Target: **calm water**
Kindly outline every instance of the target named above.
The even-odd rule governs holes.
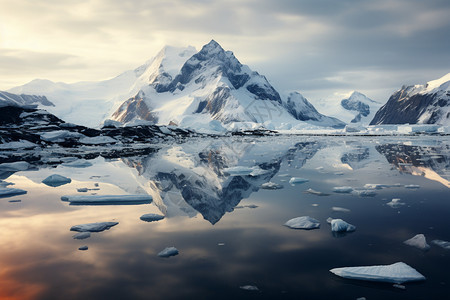
[[[81,168],[44,164],[27,171],[13,173],[1,172],[1,179],[29,192],[25,195],[0,199],[0,299],[305,299],[355,299],[359,297],[370,299],[444,299],[450,292],[450,252],[431,243],[435,239],[450,241],[450,142],[448,137],[392,137],[388,138],[354,137],[265,137],[261,138],[235,138],[199,139],[183,144],[167,145],[149,156],[109,160],[100,157],[90,160],[93,166]],[[390,284],[341,279],[328,271],[336,267],[389,264],[400,261],[407,263],[428,278],[425,282],[405,283],[406,290],[395,288]],[[61,195],[90,194],[152,194],[152,204],[130,205],[75,206],[60,200]],[[72,225],[117,220],[118,225],[84,240],[73,239]],[[282,225],[290,218],[308,215],[321,221],[320,229],[307,231],[290,229]],[[367,183],[395,185],[375,190],[376,195],[372,197],[333,193],[333,187],[346,186],[361,190]],[[326,222],[327,217],[341,218],[357,227],[356,231],[343,236],[334,236]],[[418,233],[424,233],[432,249],[425,252],[402,243]],[[72,183],[57,187],[46,186],[40,182],[53,173],[72,178]],[[226,169],[235,166],[253,167],[253,175],[229,176]],[[162,259],[156,254],[168,246],[174,246],[180,251],[179,255]],[[140,216],[147,213],[165,214],[166,219],[150,223],[141,221]],[[260,190],[261,184],[269,181],[283,185],[283,190]],[[308,178],[309,182],[293,186],[288,182],[291,177]],[[394,209],[387,204],[392,198],[400,198],[404,205]],[[331,195],[323,196],[305,193],[310,188]],[[239,288],[246,285],[258,286],[259,291],[250,291]],[[334,212],[331,207],[344,207],[350,212]],[[406,189],[404,185],[420,185],[419,189]],[[80,193],[77,188],[99,189]],[[90,247],[86,252],[77,249],[84,245]]]

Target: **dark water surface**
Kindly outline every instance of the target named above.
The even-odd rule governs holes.
[[[200,139],[183,144],[168,145],[149,156],[109,160],[99,157],[89,161],[94,165],[84,168],[43,165],[33,170],[3,174],[2,179],[29,193],[0,200],[0,299],[358,299],[445,299],[450,293],[450,252],[431,243],[435,239],[450,241],[450,143],[448,137],[281,137]],[[391,264],[400,261],[407,263],[425,276],[427,281],[405,284],[405,291],[389,284],[343,279],[328,271],[337,267]],[[62,195],[91,194],[152,194],[152,204],[128,205],[75,206],[60,200]],[[70,229],[73,225],[117,220],[118,225],[84,240],[73,239]],[[320,229],[306,231],[290,229],[282,225],[288,220],[299,216],[311,216],[321,222]],[[333,187],[350,186],[357,190],[364,189],[364,184],[382,184],[390,186],[376,190],[373,197],[333,193]],[[333,235],[326,221],[328,217],[341,218],[357,227],[356,231],[343,236]],[[424,234],[431,248],[426,252],[402,243],[419,233]],[[50,187],[40,182],[53,173],[72,178],[72,183],[56,187]],[[176,256],[164,259],[156,255],[168,246],[174,246],[181,252]],[[165,219],[155,222],[142,222],[140,216],[147,213],[165,214]],[[252,175],[230,176],[236,166],[253,167]],[[269,181],[283,185],[284,189],[274,190],[260,189],[261,184]],[[386,204],[394,198],[400,198],[404,204],[394,209]],[[288,184],[291,177],[307,178],[308,182],[296,185]],[[304,193],[310,188],[330,195],[324,196]],[[255,285],[259,291],[243,290],[240,286]],[[347,208],[349,212],[332,211],[333,207]],[[81,193],[76,188],[100,189]],[[90,247],[86,252],[77,249],[84,245]],[[412,184],[421,186],[415,189],[404,188]]]

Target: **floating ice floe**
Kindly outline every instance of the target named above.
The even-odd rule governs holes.
[[[393,287],[404,290],[407,288],[403,285],[399,284],[393,284]]]
[[[94,137],[84,137],[80,139],[79,138],[79,142],[82,144],[91,145],[100,145],[117,143],[117,140],[111,137],[107,136],[98,136]]]
[[[258,206],[253,204],[249,204],[251,205],[243,205],[234,207],[234,209],[239,209],[248,208],[255,209],[253,208],[258,208]]]
[[[31,142],[24,140],[19,140],[21,141],[17,141],[0,144],[0,149],[4,150],[19,149],[24,149],[37,147],[38,145],[35,144]]]
[[[350,212],[350,209],[345,208],[341,207],[332,207],[332,211],[337,212]]]
[[[292,177],[289,181],[289,183],[293,185],[297,184],[301,184],[309,181],[309,179],[302,178],[298,177]]]
[[[164,219],[164,217],[165,216],[156,214],[150,213],[146,214],[145,214],[140,217],[141,220],[146,222],[150,222],[157,221]]]
[[[307,230],[319,228],[321,223],[317,220],[308,216],[301,216],[303,217],[299,217],[288,220],[284,225],[290,228],[295,229],[303,229]]]
[[[14,185],[14,183],[8,182],[1,180],[0,181],[0,188],[4,188],[10,185]]]
[[[7,202],[14,203],[18,203],[22,201],[23,200],[15,199],[14,200],[10,200]]]
[[[74,239],[79,239],[77,240],[85,239],[89,238],[91,235],[92,234],[88,231],[84,231],[86,232],[79,232],[74,235],[73,236]]]
[[[330,221],[331,227],[332,232],[336,232],[340,233],[345,232],[352,232],[356,230],[356,227],[353,225],[348,223],[341,219],[329,219],[326,221]]]
[[[55,187],[61,186],[65,184],[71,183],[71,179],[57,174],[53,174],[44,179],[42,182],[48,186]]]
[[[307,193],[319,196],[329,196],[330,194],[325,193],[318,191],[317,191],[313,189],[309,188],[310,189],[305,190],[304,193]]]
[[[263,183],[261,186],[262,189],[266,189],[273,190],[282,189],[283,187],[284,186],[273,182],[265,182],[267,183]]]
[[[165,258],[177,255],[179,254],[178,248],[177,250],[175,247],[168,247],[166,248],[157,254],[159,257],[163,257]]]
[[[0,198],[4,198],[11,197],[19,195],[22,195],[27,193],[27,191],[21,189],[13,188],[0,188]]]
[[[360,197],[372,197],[376,196],[376,192],[372,190],[355,190],[351,193],[353,194]]]
[[[250,285],[246,285],[244,286],[240,286],[239,288],[243,290],[252,291],[259,291],[259,288],[256,286]]]
[[[375,189],[379,190],[380,189],[387,188],[391,187],[391,185],[383,184],[365,184],[364,187],[366,189]]]
[[[329,270],[334,274],[344,278],[362,280],[394,283],[399,284],[411,281],[421,281],[427,279],[416,270],[408,265],[402,262],[398,262],[393,264],[389,265],[364,266],[354,267],[348,267],[336,268]]]
[[[416,235],[410,239],[407,240],[403,242],[404,244],[415,247],[421,250],[427,250],[430,248],[429,244],[427,244],[425,236],[422,234],[418,234]]]
[[[339,187],[333,187],[333,192],[338,193],[351,193],[353,190],[353,188],[349,186],[343,186]]]
[[[77,188],[77,192],[84,192],[82,193],[88,192],[89,189],[87,188]]]
[[[432,240],[432,243],[447,250],[450,250],[450,242],[441,240]]]
[[[6,163],[1,163],[0,166],[0,170],[3,171],[15,171],[13,172],[20,171],[24,171],[28,169],[29,167],[29,163],[22,161],[18,162]]]
[[[409,184],[411,185],[406,185],[403,187],[410,189],[419,189],[420,187],[420,185],[419,185]]]
[[[109,230],[112,227],[120,223],[116,222],[98,222],[96,223],[92,223],[76,225],[71,227],[69,231],[86,232],[101,232],[105,230]]]
[[[402,206],[406,204],[400,201],[402,200],[399,198],[394,198],[389,202],[385,204],[393,208],[397,208]]]
[[[237,167],[232,167],[223,169],[223,172],[226,173],[231,176],[245,176],[250,175],[250,174],[253,170],[253,168],[241,166],[235,166]]]
[[[84,159],[79,159],[77,160],[63,163],[62,165],[67,167],[82,168],[88,167],[92,166],[92,163]]]
[[[79,250],[84,251],[88,250],[88,246],[84,245],[86,246],[82,246],[77,249]]]
[[[152,195],[144,195],[138,194],[140,195],[66,195],[61,197],[61,201],[66,201],[76,205],[122,205],[126,204],[130,205],[135,204],[144,204],[151,203],[152,199]]]

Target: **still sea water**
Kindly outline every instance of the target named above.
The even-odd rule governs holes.
[[[450,241],[450,137],[421,136],[415,137],[333,137],[279,136],[253,138],[249,137],[205,138],[178,144],[158,145],[158,150],[149,155],[114,159],[99,157],[88,160],[92,165],[80,168],[64,165],[77,158],[56,156],[49,152],[42,154],[48,159],[26,171],[0,173],[0,179],[15,184],[10,187],[26,190],[27,194],[0,199],[0,299],[358,299],[446,299],[450,293],[450,251],[433,244],[432,240]],[[341,278],[329,272],[331,268],[390,264],[403,261],[425,276],[427,281],[403,284],[405,289],[395,287],[390,283],[378,283]],[[150,194],[154,198],[151,203],[128,205],[74,205],[60,199],[65,195],[88,195]],[[71,227],[79,224],[118,221],[116,226],[82,240],[74,239]],[[320,228],[312,230],[294,230],[282,225],[287,221],[298,216],[310,216],[320,221]],[[342,235],[333,234],[327,221],[329,217],[342,219],[356,226],[356,231]],[[417,234],[424,234],[431,247],[427,252],[402,243]],[[55,187],[45,185],[41,181],[53,173],[71,178],[71,183]],[[156,256],[161,250],[172,245],[180,251],[178,255],[166,258]],[[164,220],[144,223],[139,217],[148,213],[164,214]],[[267,182],[277,183],[282,189],[262,189],[261,185]],[[335,193],[333,187],[352,187],[351,193]],[[289,184],[292,176],[309,180],[300,184]],[[82,246],[89,246],[85,252],[77,249]],[[397,197],[400,204],[389,203]],[[369,191],[365,197],[360,191]]]

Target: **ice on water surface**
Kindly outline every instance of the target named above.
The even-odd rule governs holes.
[[[18,195],[22,195],[27,193],[27,191],[21,189],[15,188],[0,188],[0,198],[12,197]]]
[[[109,230],[110,228],[120,223],[117,222],[95,222],[97,223],[92,223],[76,225],[71,227],[69,231],[86,232],[101,232],[105,230]]]
[[[146,222],[150,222],[157,221],[164,219],[164,216],[162,215],[150,213],[146,214],[145,214],[140,217],[141,220]]]
[[[447,250],[450,250],[450,242],[442,240],[432,240],[432,243],[438,246]]]
[[[350,224],[345,221],[341,219],[331,219],[330,225],[331,223],[331,230],[334,232],[341,232],[339,233],[346,232],[352,232],[356,230],[356,228],[354,225]]]
[[[128,204],[142,204],[149,203],[153,200],[151,195],[67,195],[61,197],[61,200],[69,202],[72,204]]]
[[[273,182],[265,182],[267,183],[263,183],[261,186],[262,189],[274,190],[278,189],[282,189],[283,187],[284,186]]]
[[[329,270],[334,274],[343,278],[373,281],[386,282],[400,284],[405,282],[414,281],[421,281],[427,279],[416,270],[408,265],[402,262],[398,262],[393,264],[389,265],[364,266],[356,267],[348,267],[336,268]]]
[[[292,177],[289,181],[289,183],[293,185],[305,183],[309,181],[309,179],[297,177]]]
[[[333,187],[333,192],[338,193],[351,193],[353,190],[353,188],[349,186],[342,186],[338,187]]]
[[[166,248],[160,252],[159,252],[157,256],[165,258],[178,255],[179,253],[178,249],[174,247],[168,247]]]
[[[427,244],[424,234],[418,234],[413,237],[405,241],[404,240],[404,244],[415,247],[421,250],[427,250],[430,248],[429,244]]]
[[[315,229],[320,227],[320,222],[317,220],[308,216],[302,216],[300,217],[294,218],[287,221],[284,225],[290,228],[295,229],[307,229],[305,230]]]
[[[44,179],[42,182],[43,183],[47,185],[53,187],[57,187],[66,184],[71,183],[71,179],[67,177],[57,174],[53,174]]]

